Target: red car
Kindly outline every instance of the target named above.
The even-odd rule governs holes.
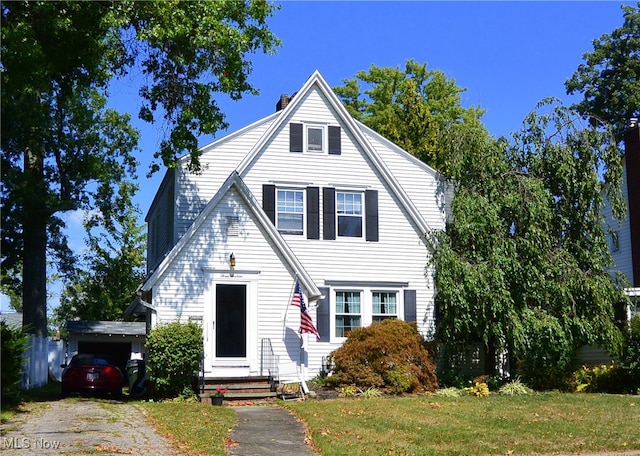
[[[124,381],[124,377],[122,372],[108,357],[103,355],[83,354],[78,354],[73,357],[68,365],[63,365],[64,369],[62,375],[62,396],[64,397],[73,392],[86,393],[109,393],[120,398],[122,394],[122,388]]]

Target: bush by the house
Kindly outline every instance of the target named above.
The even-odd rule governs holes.
[[[351,332],[342,347],[332,352],[329,358],[330,363],[334,366],[332,375],[326,378],[325,383],[329,386],[355,385],[359,388],[384,388],[394,393],[433,391],[438,387],[434,364],[424,339],[417,330],[416,325],[399,320],[389,319],[365,328],[357,328]]]
[[[20,396],[20,392],[18,387],[24,362],[23,355],[27,347],[28,337],[20,328],[11,327],[3,320],[0,321],[1,353],[2,366],[0,370],[1,376],[1,399],[3,405],[11,405],[17,403]]]
[[[631,391],[636,391],[640,390],[640,316],[636,314],[630,321],[625,336],[622,354],[620,358],[620,367],[626,371],[630,383],[628,386]]]
[[[203,347],[202,331],[200,326],[193,322],[185,323],[173,322],[168,324],[162,324],[150,331],[146,344],[150,379],[154,384],[158,395],[162,397],[173,397],[194,395]]]

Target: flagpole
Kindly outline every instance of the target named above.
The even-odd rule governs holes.
[[[295,292],[295,287],[298,280],[298,276],[297,271],[294,276],[294,281],[286,307],[283,321],[283,325],[282,340],[284,341],[286,338],[286,334],[287,318],[288,310],[291,304],[293,296]]]

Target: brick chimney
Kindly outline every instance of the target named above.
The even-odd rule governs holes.
[[[640,287],[640,125],[637,119],[632,119],[625,133],[624,139],[625,143],[626,180],[628,195],[628,213],[631,235],[631,249],[633,276],[632,281],[632,287]]]
[[[276,105],[276,112],[283,110],[289,103],[291,101],[292,97],[287,94],[282,94]]]

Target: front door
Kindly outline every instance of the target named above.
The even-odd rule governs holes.
[[[243,284],[217,284],[215,294],[214,334],[215,346],[215,358],[214,365],[224,366],[241,365],[246,364],[247,358],[247,286]]]

